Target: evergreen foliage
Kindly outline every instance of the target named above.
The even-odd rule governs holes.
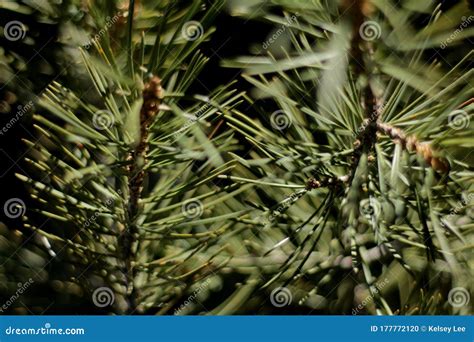
[[[472,314],[473,244],[473,171],[471,151],[474,145],[472,115],[473,108],[471,22],[473,11],[465,0],[447,8],[434,2],[369,0],[313,1],[144,1],[109,2],[81,5],[72,1],[66,14],[44,4],[37,10],[55,22],[71,41],[57,47],[62,61],[71,56],[70,74],[50,80],[44,91],[35,85],[36,73],[23,72],[32,85],[22,102],[34,101],[34,110],[22,119],[29,124],[21,166],[15,173],[31,197],[9,207],[10,217],[21,218],[0,226],[0,271],[2,299],[11,299],[20,283],[29,285],[22,302],[15,301],[4,311],[16,313],[37,313],[52,308],[58,312],[125,314]],[[201,49],[220,28],[215,18],[227,12],[242,22],[259,21],[272,28],[264,42],[249,45],[250,55],[222,60],[222,67],[242,72],[235,83],[222,79],[218,88],[209,90],[199,79],[210,60]],[[8,86],[11,92],[19,92],[19,81]],[[18,7],[31,16],[27,5]],[[17,200],[21,197],[12,192],[7,196]],[[2,66],[13,71],[7,61]]]

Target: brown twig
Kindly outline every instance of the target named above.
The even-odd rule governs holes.
[[[429,165],[436,171],[443,173],[448,173],[450,169],[449,162],[445,159],[441,157],[437,156],[430,143],[425,142],[421,142],[414,136],[406,135],[404,131],[399,128],[392,126],[388,124],[379,122],[377,125],[377,130],[383,133],[388,136],[392,139],[401,144],[402,147],[410,152],[415,152],[419,155],[421,155],[428,165]]]
[[[355,147],[352,158],[350,181],[353,179],[362,154],[367,153],[373,148],[376,140],[376,131],[375,124],[379,119],[381,112],[381,100],[376,96],[371,87],[370,81],[372,76],[370,65],[364,58],[365,56],[371,59],[373,54],[371,43],[363,40],[360,31],[366,17],[370,17],[374,10],[370,2],[366,0],[344,0],[341,5],[341,9],[343,14],[352,25],[352,35],[349,53],[356,78],[364,75],[366,84],[363,90],[363,95],[362,106],[365,111],[366,120],[364,128],[359,134],[355,143]],[[364,54],[365,50],[367,50],[368,54]]]
[[[320,180],[318,180],[313,177],[311,177],[307,182],[306,187],[307,191],[320,188],[324,187],[328,187],[340,185],[345,183],[349,180],[349,176],[347,174],[346,176],[334,177],[330,177]]]
[[[130,163],[128,170],[128,177],[129,199],[127,213],[129,225],[126,231],[124,231],[120,238],[120,243],[124,260],[125,261],[127,293],[129,301],[129,313],[135,312],[137,304],[136,302],[137,294],[134,285],[134,280],[136,276],[136,270],[134,267],[135,256],[138,245],[134,244],[138,229],[136,223],[136,218],[139,213],[139,201],[142,192],[145,175],[145,171],[146,157],[149,146],[148,139],[150,125],[158,113],[163,93],[161,85],[161,81],[158,77],[154,76],[145,85],[142,93],[143,99],[143,104],[140,111],[140,137],[137,147],[131,151],[127,159]]]
[[[446,159],[436,156],[430,144],[418,141],[416,137],[412,136],[406,136],[402,130],[380,122],[382,108],[381,99],[376,96],[371,87],[370,83],[370,79],[372,75],[369,65],[364,59],[364,47],[367,51],[366,56],[370,59],[373,53],[371,44],[363,40],[359,32],[360,28],[364,21],[372,12],[373,8],[367,0],[344,0],[342,4],[342,9],[347,17],[352,21],[352,28],[353,28],[350,53],[356,76],[364,76],[367,78],[364,90],[362,107],[363,106],[367,115],[363,125],[364,129],[359,134],[354,144],[355,148],[352,156],[351,179],[353,178],[362,154],[372,150],[377,139],[377,131],[382,132],[401,143],[401,145],[409,151],[415,152],[423,157],[427,164],[431,166],[434,170],[445,173],[449,172],[450,166]],[[463,107],[473,102],[471,98],[460,106]]]
[[[474,103],[474,98],[472,98],[464,102],[460,105],[459,104],[458,108],[463,108],[473,103]]]

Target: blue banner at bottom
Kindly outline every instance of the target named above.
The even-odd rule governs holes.
[[[213,342],[265,342],[292,342],[387,341],[407,342],[412,341],[444,341],[474,342],[473,328],[474,318],[470,316],[318,316],[231,316],[215,317],[205,316],[183,317],[125,316],[0,316],[0,342],[19,341],[85,341],[89,342],[120,341],[196,342],[200,341]]]

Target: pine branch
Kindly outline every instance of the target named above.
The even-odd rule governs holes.
[[[323,187],[334,187],[343,185],[349,181],[349,176],[345,175],[347,176],[333,177],[325,178],[320,180],[314,179],[316,178],[311,177],[307,182],[306,188],[309,190],[316,189]]]
[[[393,127],[388,124],[377,122],[377,129],[381,132],[387,135],[398,143],[400,143],[403,148],[411,152],[415,152],[423,157],[426,163],[432,167],[435,170],[442,173],[448,173],[450,169],[449,162],[445,159],[441,157],[436,156],[436,153],[433,149],[430,144],[425,142],[421,142],[414,136],[408,136],[400,128]]]
[[[49,219],[44,227],[36,224],[34,215],[25,215],[26,226],[44,238],[54,262],[60,257],[64,264],[76,265],[67,274],[87,295],[86,299],[93,302],[94,291],[98,285],[113,292],[116,300],[103,312],[136,314],[151,312],[180,301],[187,291],[205,281],[217,270],[212,262],[214,248],[219,248],[221,236],[233,230],[235,223],[228,219],[243,213],[243,206],[233,198],[247,188],[216,186],[215,179],[232,167],[225,154],[236,148],[231,133],[211,128],[211,124],[238,103],[241,95],[230,89],[231,85],[220,87],[206,95],[190,94],[188,90],[208,59],[196,49],[210,34],[197,26],[197,36],[186,39],[189,32],[181,29],[200,9],[200,0],[190,6],[165,3],[147,8],[154,13],[163,7],[168,8],[148,30],[156,44],[152,47],[144,45],[144,36],[137,34],[135,27],[144,28],[140,11],[127,17],[142,22],[116,28],[117,38],[127,41],[128,47],[123,51],[118,43],[112,48],[105,36],[103,46],[98,38],[91,43],[97,50],[82,51],[85,69],[96,92],[90,99],[53,82],[39,99],[45,111],[34,116],[41,143],[26,142],[36,157],[28,160],[36,172],[33,176],[17,175],[29,186],[31,195],[38,203],[29,210]],[[201,22],[207,24],[221,5],[220,0],[211,6]],[[153,65],[156,76],[146,77],[144,64]],[[143,266],[156,259],[168,260],[150,269]],[[47,184],[43,181],[47,176],[53,180]],[[161,37],[171,35],[171,40]],[[137,60],[137,50],[142,54]],[[189,113],[195,114],[192,121]]]
[[[401,278],[414,281],[431,270],[447,250],[439,247],[435,236],[418,227],[426,227],[431,231],[436,218],[419,215],[416,193],[425,183],[432,182],[436,206],[443,208],[451,207],[446,200],[456,198],[470,187],[465,177],[458,178],[453,171],[438,184],[433,172],[448,173],[451,165],[438,153],[448,154],[442,148],[444,138],[452,131],[447,126],[450,112],[472,95],[465,77],[467,56],[461,56],[457,66],[445,71],[438,65],[423,66],[423,51],[436,43],[426,33],[435,29],[440,13],[434,7],[431,20],[423,30],[415,31],[410,28],[407,8],[399,11],[383,3],[366,0],[342,1],[341,6],[275,2],[262,17],[272,23],[281,23],[293,13],[299,13],[298,20],[287,27],[291,47],[279,55],[276,46],[251,58],[243,57],[225,64],[230,67],[244,67],[247,73],[244,77],[255,89],[258,97],[249,100],[252,108],[259,108],[260,99],[264,99],[264,109],[271,103],[278,109],[270,115],[266,109],[254,120],[239,112],[227,117],[232,126],[253,146],[252,161],[240,160],[243,166],[232,179],[257,185],[260,191],[247,200],[255,209],[273,213],[273,207],[279,213],[260,226],[258,220],[240,219],[251,228],[261,228],[253,252],[265,259],[280,253],[279,267],[265,266],[263,273],[268,272],[264,289],[277,282],[308,294],[298,302],[308,306],[314,296],[324,297],[324,312],[338,312],[334,306],[359,300],[357,287],[364,286],[375,300],[372,313],[393,314],[396,310],[384,295],[372,291],[378,279],[388,279],[395,286]],[[314,265],[313,254],[323,250],[327,259],[337,258],[344,261],[343,271],[334,264]],[[408,151],[421,156],[430,168],[421,167]],[[344,299],[332,295],[335,286],[348,295]],[[366,25],[372,25],[373,37],[363,36]],[[413,252],[427,264],[422,267],[412,258]],[[355,280],[339,286],[335,284],[345,277]],[[466,173],[466,164],[457,160],[456,165]],[[275,14],[280,8],[286,17],[275,19]],[[387,19],[393,10],[400,21]],[[310,279],[311,289],[304,285],[304,279]],[[463,280],[453,270],[452,279]],[[421,142],[428,135],[434,143]],[[396,64],[389,56],[397,52]],[[398,270],[396,276],[389,271],[396,266]],[[318,100],[315,104],[313,93],[315,87]],[[459,132],[460,139],[466,139],[465,132]],[[373,265],[383,264],[383,272]],[[466,229],[462,232],[471,235],[473,230]],[[430,251],[434,252],[434,258],[426,257]],[[391,139],[380,139],[381,133]],[[314,173],[308,180],[307,173]],[[319,28],[324,34],[318,35]]]
[[[122,249],[122,252],[126,267],[127,290],[130,304],[128,312],[132,313],[136,310],[137,304],[137,296],[134,282],[137,275],[134,265],[136,261],[136,252],[139,246],[133,246],[140,242],[136,240],[138,236],[137,217],[139,214],[139,202],[142,193],[145,176],[145,172],[144,168],[147,162],[147,153],[149,149],[149,144],[148,140],[150,124],[155,120],[158,114],[161,101],[163,97],[163,91],[161,85],[161,81],[158,77],[154,76],[144,85],[143,94],[143,104],[140,110],[140,132],[138,145],[129,155],[126,160],[130,162],[128,169],[128,177],[129,199],[127,216],[129,224],[121,235],[119,243]]]

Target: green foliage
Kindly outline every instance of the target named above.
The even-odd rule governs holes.
[[[244,208],[231,198],[243,190],[231,185],[222,187],[214,184],[217,177],[232,168],[233,161],[226,160],[224,154],[235,149],[235,142],[230,131],[211,135],[213,123],[236,104],[240,95],[224,87],[206,96],[189,94],[188,89],[207,60],[196,48],[208,37],[207,32],[195,40],[186,40],[181,33],[183,25],[196,15],[199,5],[197,1],[187,8],[175,8],[171,2],[160,8],[144,8],[133,25],[123,27],[128,32],[122,36],[103,35],[103,41],[92,40],[97,52],[92,54],[82,49],[83,61],[99,101],[90,103],[84,98],[56,83],[52,83],[40,98],[39,105],[48,111],[48,115],[33,115],[41,144],[26,139],[32,155],[27,160],[35,170],[35,179],[19,174],[19,178],[30,185],[31,195],[40,202],[35,211],[49,219],[40,227],[27,223],[35,231],[52,242],[52,253],[74,265],[64,279],[72,277],[88,293],[102,285],[112,288],[115,295],[115,312],[134,313],[167,310],[191,284],[199,284],[202,278],[214,272],[216,265],[211,266],[217,237],[235,226],[229,219],[239,215]],[[159,113],[148,124],[143,121],[144,89],[150,82],[151,75],[159,75],[164,88],[156,98]],[[156,18],[146,35],[137,36],[134,26],[144,25],[148,18]],[[218,1],[200,20],[203,26],[220,6]],[[139,184],[139,194],[135,193],[132,184],[141,177],[141,171],[147,178]],[[136,153],[145,138],[146,158]],[[120,41],[129,45],[127,49],[112,49],[112,43],[120,45]]]
[[[73,24],[66,21],[61,39],[70,38],[73,75],[80,75],[78,84],[52,81],[37,99],[37,108],[33,116],[35,136],[25,139],[27,171],[18,173],[34,201],[23,218],[27,234],[0,226],[2,292],[10,294],[18,281],[31,276],[37,285],[48,285],[62,295],[63,303],[83,303],[109,314],[272,314],[277,313],[348,314],[472,314],[471,304],[453,305],[453,289],[472,293],[473,189],[472,145],[472,50],[465,51],[460,45],[474,30],[463,27],[462,17],[470,19],[468,4],[463,1],[445,11],[433,3],[406,1],[398,7],[390,1],[212,1],[133,1],[121,3],[110,1],[91,4]],[[222,66],[243,71],[241,79],[197,95],[198,77],[210,60],[199,49],[212,38],[214,19],[226,6],[231,14],[246,20],[258,20],[274,27],[263,44],[250,46],[251,55],[222,61]],[[100,305],[101,288],[111,299],[109,305]],[[47,5],[41,12],[62,22]],[[251,88],[247,94],[233,89],[244,84]],[[456,53],[439,54],[436,50],[440,46]],[[44,308],[45,304],[27,300],[28,304]],[[18,276],[12,276],[14,265],[20,265]],[[17,302],[15,312],[26,313]],[[14,257],[17,249],[23,258]]]
[[[413,313],[470,313],[469,305],[456,309],[446,303],[447,289],[458,287],[469,289],[472,278],[472,195],[472,164],[469,152],[473,142],[471,116],[473,88],[470,83],[472,50],[450,67],[436,61],[428,62],[422,57],[425,50],[438,45],[462,22],[452,12],[467,13],[466,5],[462,3],[443,14],[438,8],[423,8],[423,13],[432,13],[425,26],[416,30],[408,22],[416,14],[409,8],[396,9],[390,2],[376,1],[371,13],[378,21],[364,22],[373,25],[372,37],[365,37],[357,25],[351,33],[350,27],[357,24],[357,4],[345,13],[323,5],[283,1],[271,11],[284,10],[281,19],[266,13],[261,17],[284,28],[291,47],[279,52],[280,44],[256,55],[225,62],[228,67],[245,68],[244,78],[255,88],[251,108],[257,108],[258,116],[253,120],[241,112],[227,118],[231,124],[254,148],[238,170],[239,182],[257,184],[261,195],[248,198],[264,210],[247,224],[256,236],[252,239],[262,260],[284,259],[277,270],[262,268],[264,287],[289,286],[299,299],[299,304],[324,313],[354,313],[354,307],[370,298],[371,304],[362,310],[374,314]],[[473,32],[469,29],[452,39],[452,45]],[[407,137],[417,137],[417,147],[406,145]],[[451,171],[446,174],[444,157],[449,160]],[[458,125],[454,123],[453,115],[458,115]],[[458,20],[447,25],[449,18]]]

